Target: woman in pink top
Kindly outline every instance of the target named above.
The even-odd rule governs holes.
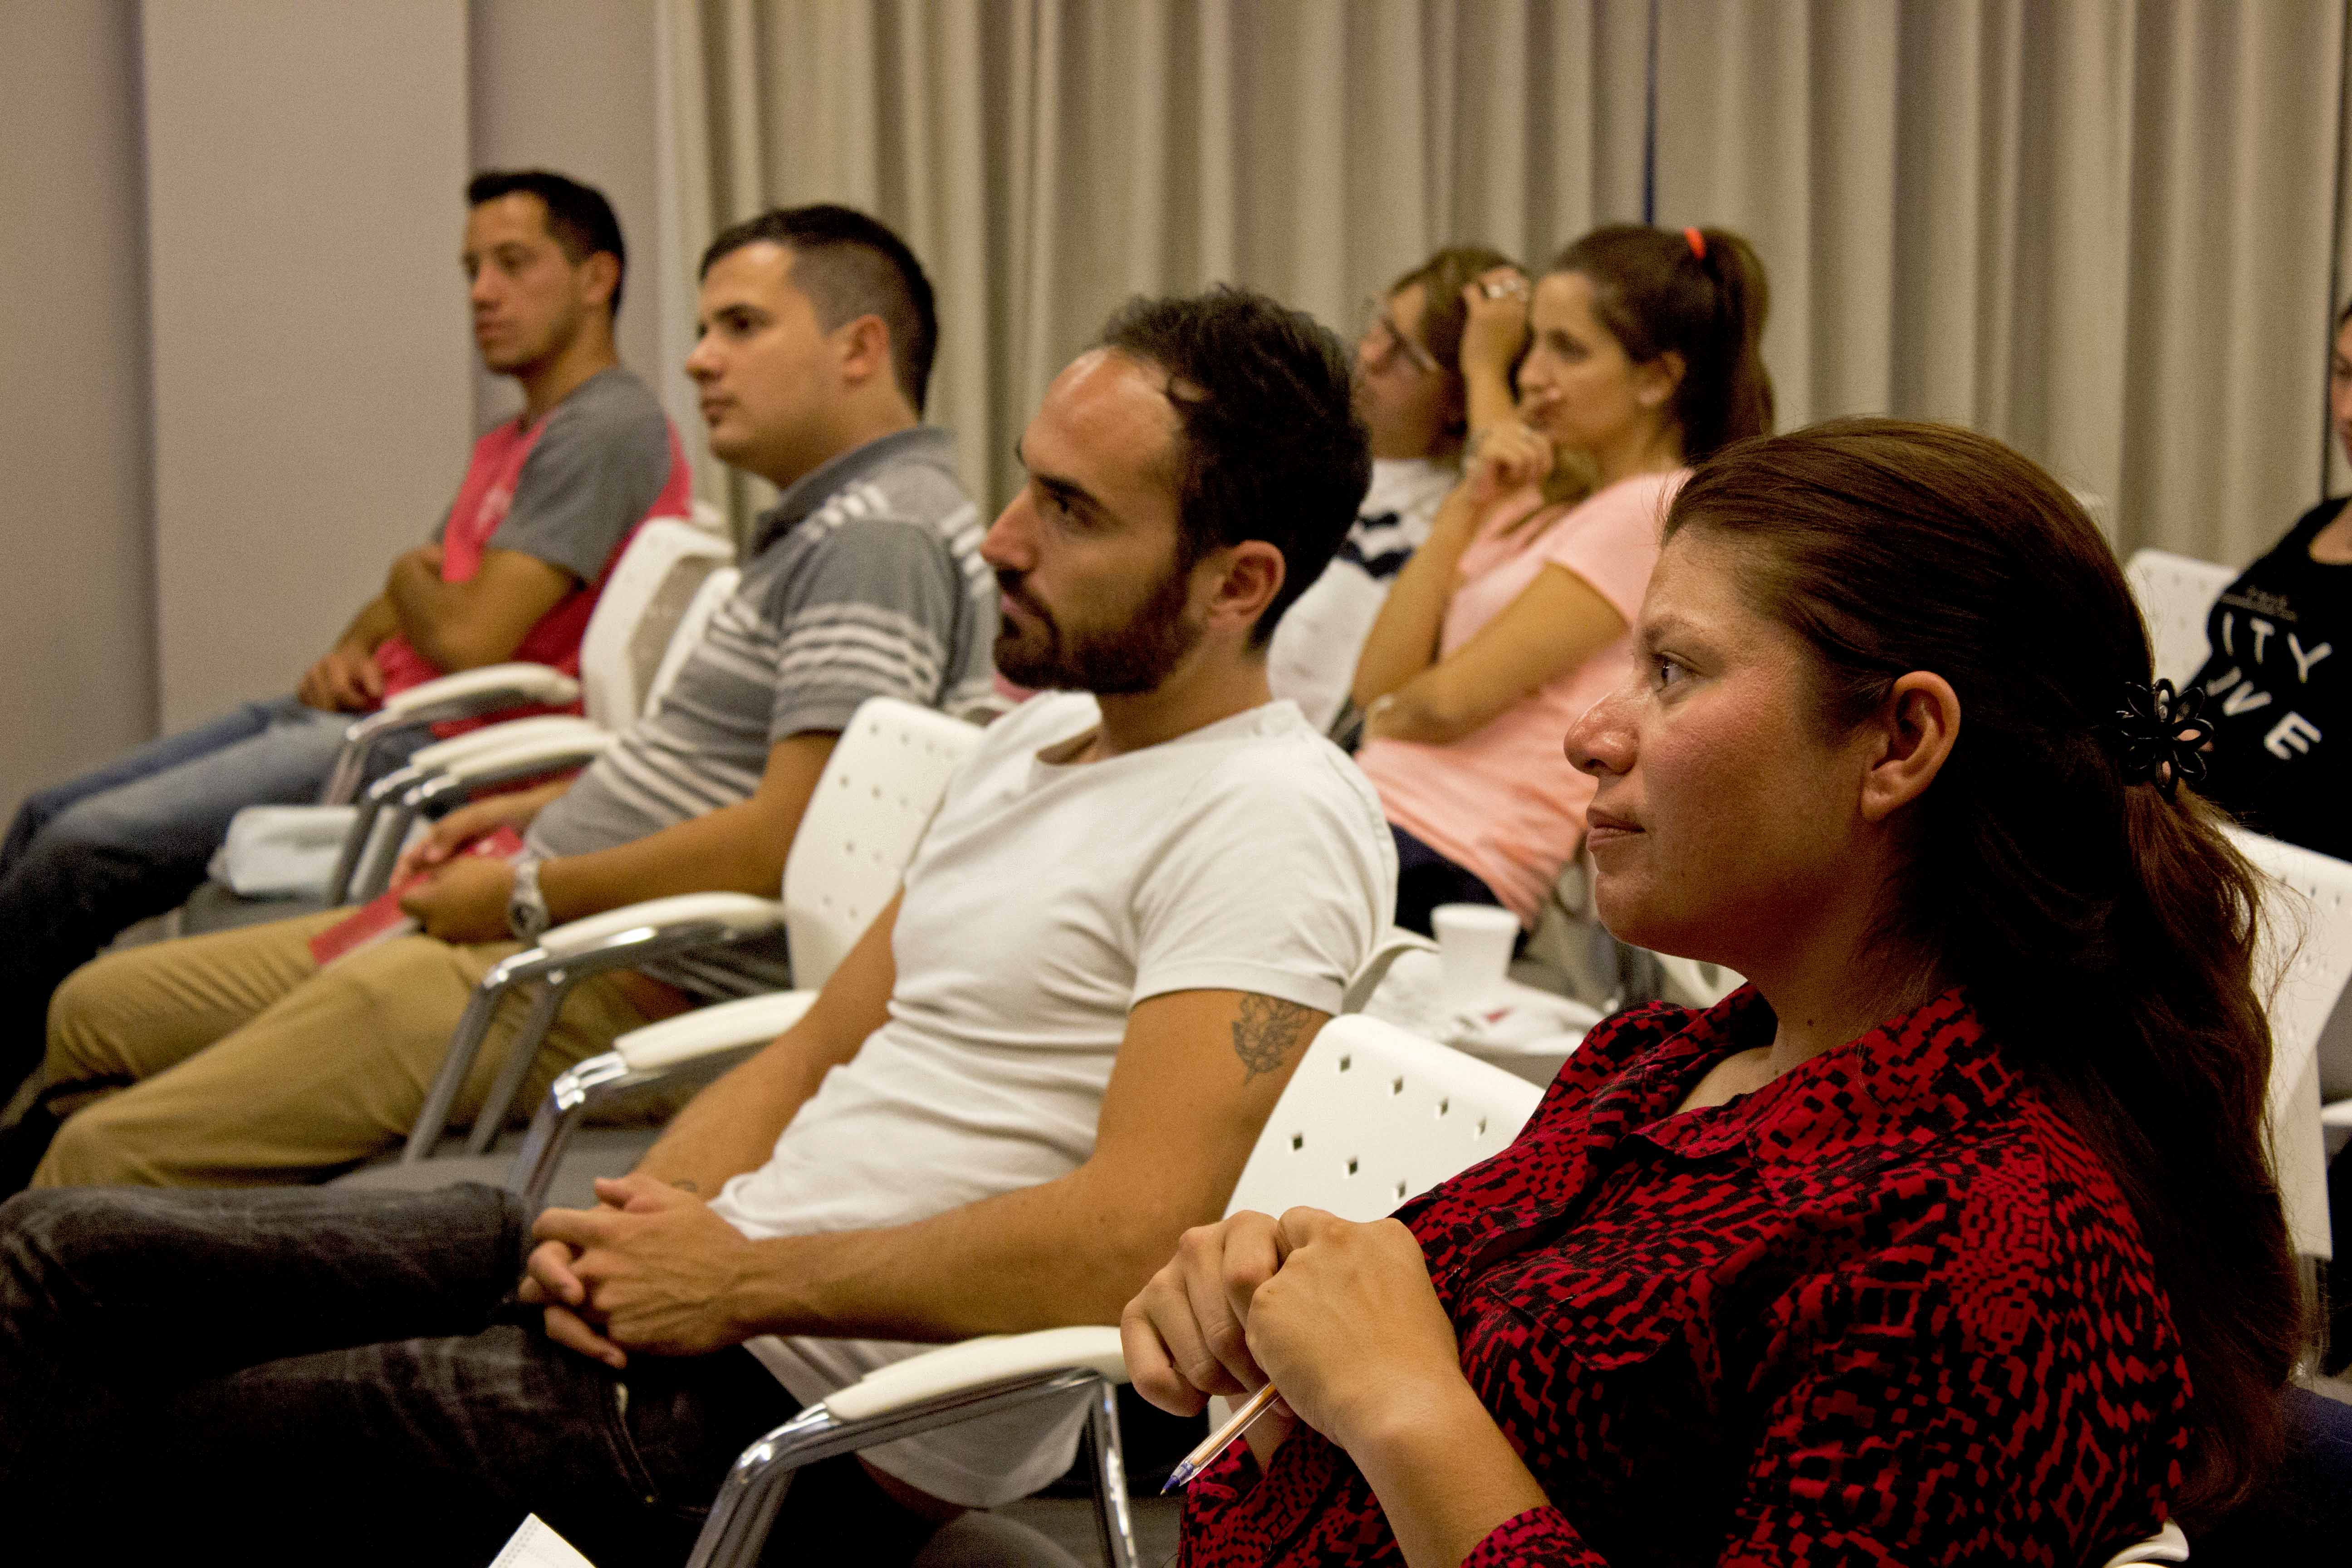
[[[1528,345],[1518,374],[1519,422],[1488,430],[1424,542],[1400,575],[1359,660],[1351,695],[1367,714],[1358,761],[1379,792],[1400,849],[1399,924],[1427,932],[1431,909],[1448,900],[1500,903],[1531,927],[1550,887],[1581,839],[1593,781],[1565,764],[1559,739],[1582,710],[1619,683],[1630,657],[1627,631],[1654,563],[1664,508],[1695,460],[1736,439],[1769,433],[1772,393],[1757,349],[1769,300],[1763,267],[1748,243],[1731,231],[1609,226],[1571,244],[1533,288],[1514,270],[1496,269],[1465,290],[1471,316],[1461,351],[1465,367],[1507,365]],[[1559,462],[1584,461],[1598,482],[1581,503],[1547,507],[1539,488]]]

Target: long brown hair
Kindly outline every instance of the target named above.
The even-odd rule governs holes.
[[[1759,353],[1769,310],[1769,287],[1762,261],[1744,237],[1725,228],[1671,230],[1640,225],[1612,225],[1592,230],[1562,250],[1549,270],[1581,274],[1592,286],[1594,313],[1633,362],[1644,364],[1671,351],[1681,357],[1685,369],[1671,408],[1681,430],[1685,458],[1695,463],[1729,442],[1770,433],[1773,422],[1773,387]]]
[[[1738,550],[1742,591],[1761,613],[1803,637],[1815,655],[1823,721],[1837,733],[1878,708],[1902,673],[1932,670],[1951,682],[1965,716],[1954,750],[1908,825],[1906,877],[1883,917],[1885,938],[1937,956],[1997,1036],[2103,1157],[2129,1202],[2156,1261],[2191,1375],[2198,1428],[2175,1510],[2195,1521],[2242,1499],[2282,1449],[2277,1401],[2305,1331],[2297,1278],[2263,1132],[2272,1039],[2253,978],[2259,879],[2220,832],[2215,810],[2185,791],[2174,801],[2122,775],[2108,729],[2126,685],[2152,679],[2147,632],[2110,548],[2063,485],[2001,443],[1955,427],[1856,418],[1731,447],[1699,467],[1672,505],[1664,533],[1697,530]]]

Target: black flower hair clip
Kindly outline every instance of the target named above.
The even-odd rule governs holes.
[[[2198,687],[2178,691],[2169,680],[2158,679],[2151,685],[2126,682],[2123,705],[2116,712],[2120,764],[2126,784],[2150,783],[2172,801],[2179,783],[2200,784],[2207,773],[2204,748],[2215,735],[2214,726],[2200,716],[2205,692]]]

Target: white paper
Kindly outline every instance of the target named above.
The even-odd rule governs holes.
[[[594,1568],[591,1562],[535,1514],[529,1515],[492,1563],[490,1568]]]

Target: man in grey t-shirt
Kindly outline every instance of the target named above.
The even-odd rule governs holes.
[[[53,989],[125,925],[175,906],[198,886],[234,813],[247,805],[310,802],[326,783],[351,718],[393,694],[452,671],[518,658],[576,670],[580,639],[607,571],[639,522],[657,510],[680,515],[689,505],[688,473],[657,401],[615,358],[612,324],[624,271],[622,236],[602,195],[556,174],[484,174],[469,184],[465,250],[478,350],[488,368],[515,378],[525,395],[522,413],[480,437],[452,506],[429,543],[406,553],[294,694],[250,703],[212,722],[163,739],[24,802],[0,847],[0,1098],[39,1060]],[[380,766],[402,761],[403,747],[386,746]]]
[[[490,966],[552,923],[676,892],[731,889],[773,897],[799,817],[838,734],[861,701],[883,695],[952,709],[988,691],[996,580],[979,557],[980,519],[955,482],[946,433],[917,425],[935,331],[929,285],[906,247],[873,219],[833,206],[770,214],[719,237],[705,261],[701,342],[688,361],[719,455],[782,486],[782,500],[761,522],[739,592],[716,616],[661,703],[574,781],[468,805],[443,820],[410,863],[438,868],[404,904],[425,929],[317,968],[307,943],[337,915],[289,921],[111,954],[79,973],[58,993],[44,1073],[58,1088],[131,1082],[68,1119],[36,1173],[37,1184],[233,1184],[313,1178],[385,1148],[406,1130],[470,991]],[[568,1063],[604,1049],[616,1035],[701,1001],[773,987],[786,979],[779,943],[584,981],[570,994],[523,1104]],[[528,853],[519,864],[457,853],[465,843],[502,825],[526,830]],[[461,1121],[483,1100],[501,1055],[496,1034],[456,1108]],[[192,1018],[182,999],[197,993],[236,999]]]

